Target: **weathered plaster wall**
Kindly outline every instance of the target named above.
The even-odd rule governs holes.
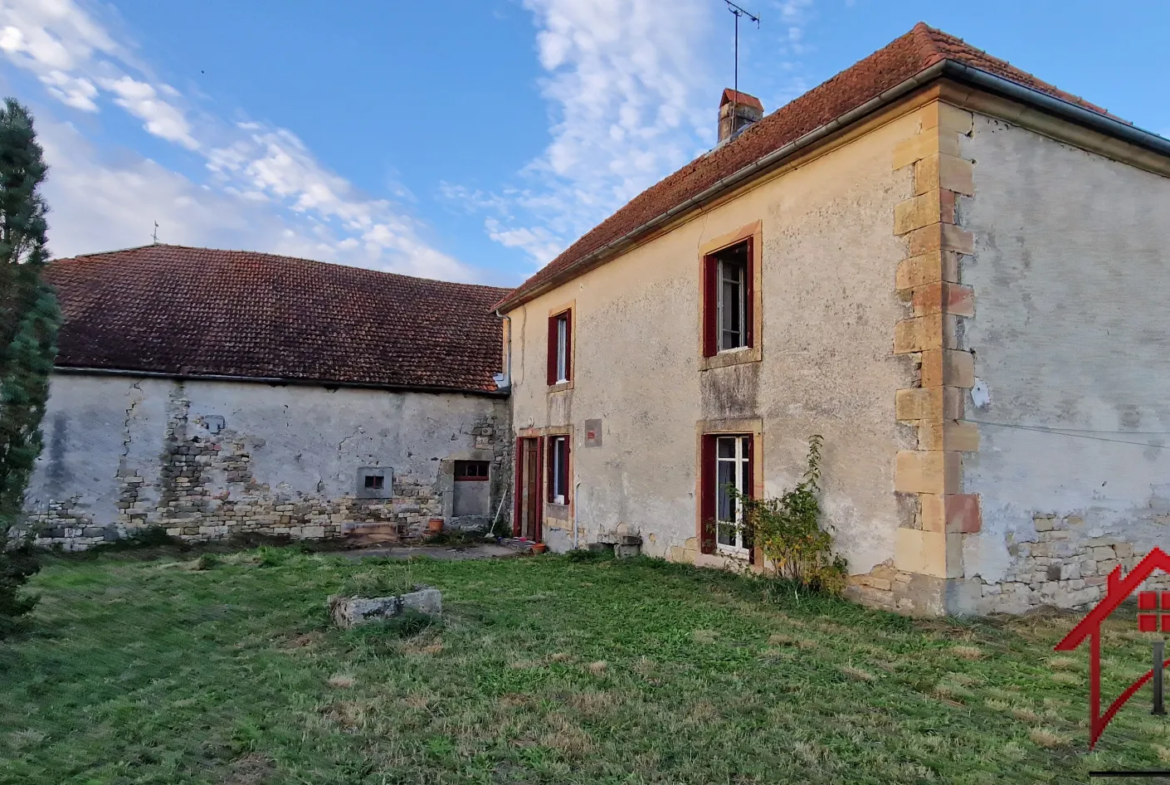
[[[480,396],[205,381],[178,382],[165,379],[55,374],[44,424],[46,446],[32,480],[27,505],[31,520],[43,526],[42,543],[79,547],[123,536],[129,527],[159,525],[180,536],[205,540],[244,530],[304,537],[337,536],[349,523],[391,522],[420,531],[429,517],[453,515],[454,460],[492,460],[490,490],[493,514],[511,477],[508,401]],[[385,499],[356,499],[357,471],[366,465],[393,469],[392,494]]]
[[[891,354],[892,327],[908,311],[894,291],[895,269],[905,254],[904,242],[891,233],[894,205],[912,196],[911,170],[892,171],[892,149],[917,131],[918,118],[904,116],[696,218],[512,312],[514,425],[518,432],[571,425],[580,542],[594,541],[623,527],[642,534],[646,553],[685,561],[696,558],[696,425],[701,420],[762,418],[764,492],[774,496],[795,484],[804,467],[807,437],[816,432],[824,436],[825,508],[853,572],[864,572],[893,557],[895,530],[908,513],[893,491],[894,455],[913,444],[913,433],[894,419],[895,390],[910,386],[914,372],[910,359]],[[762,219],[763,247],[762,362],[699,371],[699,250],[706,242]],[[575,304],[573,389],[550,394],[546,385],[547,317],[569,300]],[[554,550],[570,547],[571,514],[560,521],[546,520],[546,538]],[[602,446],[585,446],[584,420],[602,420]]]
[[[1075,605],[1099,599],[1107,571],[1120,562],[1125,568],[1154,545],[1170,545],[1170,308],[1170,180],[1064,144],[977,113],[973,135],[962,140],[964,157],[974,158],[975,197],[958,203],[962,222],[975,236],[975,255],[963,258],[961,277],[976,293],[976,317],[965,321],[965,343],[975,354],[976,386],[966,404],[966,418],[979,421],[980,449],[963,460],[965,491],[981,494],[982,533],[965,539],[963,561],[967,576],[983,580],[983,610],[1019,611],[1037,604]]]

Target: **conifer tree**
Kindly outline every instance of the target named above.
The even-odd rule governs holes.
[[[48,394],[49,377],[55,357],[59,314],[55,293],[41,278],[49,255],[46,245],[46,203],[38,191],[47,172],[30,113],[14,99],[6,99],[0,113],[0,634],[13,619],[31,609],[33,600],[20,595],[20,588],[36,570],[36,561],[25,543],[11,535],[19,526],[26,489],[42,444],[40,426]]]

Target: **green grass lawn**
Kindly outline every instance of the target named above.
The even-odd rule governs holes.
[[[26,632],[0,645],[0,782],[9,783],[635,783],[920,782],[973,783],[1086,781],[1091,768],[1170,768],[1170,721],[1149,716],[1148,689],[1121,712],[1094,754],[1087,754],[1085,652],[1057,657],[1050,648],[1076,620],[1064,614],[995,621],[915,621],[836,602],[768,596],[762,581],[646,560],[582,562],[551,556],[479,562],[354,562],[341,557],[264,549],[231,555],[202,571],[172,555],[152,562],[117,553],[86,560],[52,560],[34,584],[43,597]],[[326,597],[346,586],[428,582],[444,591],[445,619],[425,630],[379,627],[343,632],[327,626]],[[1112,696],[1148,665],[1149,647],[1132,624],[1116,622],[1107,656],[1112,676],[1104,690]]]

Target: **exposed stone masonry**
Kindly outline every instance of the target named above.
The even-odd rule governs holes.
[[[168,402],[168,421],[157,477],[154,482],[124,464],[118,473],[117,522],[107,526],[95,526],[76,499],[53,501],[45,512],[31,515],[28,522],[37,530],[36,545],[78,550],[124,538],[149,527],[162,527],[169,535],[190,541],[209,541],[246,533],[301,539],[336,538],[360,524],[394,524],[403,540],[423,537],[429,518],[443,516],[442,480],[424,479],[396,472],[392,479],[392,497],[378,499],[285,493],[257,481],[251,470],[250,444],[262,447],[264,441],[246,437],[227,428],[214,432],[199,419],[189,422],[189,402],[179,384]],[[493,451],[493,475],[497,483],[506,483],[509,472],[506,438],[496,437],[508,429],[490,417],[474,425],[470,435],[475,447]]]
[[[1077,516],[1036,515],[1033,519],[1034,539],[1009,540],[1008,550],[1014,559],[1002,582],[982,584],[981,612],[1020,613],[1039,606],[1078,607],[1094,604],[1106,594],[1107,575],[1119,566],[1126,574],[1145,556],[1131,544],[1115,538],[1091,535],[1084,519]],[[1148,588],[1170,588],[1170,575],[1160,574],[1150,578]]]

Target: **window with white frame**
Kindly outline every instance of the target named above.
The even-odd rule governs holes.
[[[548,451],[548,478],[549,502],[555,504],[569,504],[569,437],[564,435],[550,437]]]
[[[742,348],[748,346],[746,329],[747,307],[747,299],[746,262],[742,254],[728,254],[718,258],[718,270],[719,292],[718,297],[719,351],[724,351]]]
[[[558,384],[568,381],[568,313],[557,316],[556,323],[557,334],[556,359],[556,380]]]
[[[715,483],[715,518],[717,547],[721,551],[744,554],[747,550],[744,540],[743,506],[731,489],[743,496],[751,496],[751,437],[742,435],[717,436],[715,454],[716,460]]]

